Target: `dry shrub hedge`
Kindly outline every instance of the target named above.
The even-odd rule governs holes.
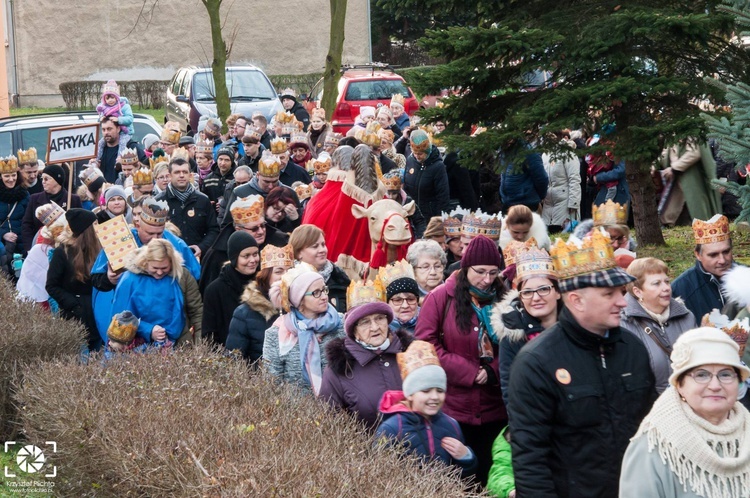
[[[16,412],[12,397],[12,386],[18,383],[22,365],[50,359],[77,355],[80,351],[86,336],[85,328],[78,322],[68,321],[53,317],[50,313],[30,302],[17,300],[15,290],[7,280],[0,278],[0,436],[7,440],[12,440],[18,427]]]
[[[313,397],[303,395],[290,386],[278,385],[264,373],[250,372],[242,360],[222,356],[201,345],[193,349],[166,356],[156,353],[122,357],[105,365],[98,361],[84,365],[71,361],[49,362],[27,372],[18,396],[23,405],[24,428],[30,441],[57,441],[58,454],[51,457],[59,468],[55,491],[65,496],[349,497],[380,496],[411,496],[448,497],[469,496],[455,473],[436,463],[421,470],[415,460],[400,457],[392,448],[372,448],[371,438],[346,415],[334,413]]]

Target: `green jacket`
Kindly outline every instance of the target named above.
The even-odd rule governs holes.
[[[493,463],[489,473],[486,489],[495,496],[502,498],[507,498],[510,492],[515,489],[515,484],[512,465],[510,443],[506,440],[505,435],[509,428],[506,426],[497,437],[493,444],[492,453]]]
[[[710,182],[716,179],[716,164],[710,149],[706,143],[697,146],[693,141],[672,146],[661,159],[664,167],[671,167],[675,171],[675,175],[683,192],[690,216],[703,220],[708,220],[715,214],[722,213],[722,207],[720,195]]]

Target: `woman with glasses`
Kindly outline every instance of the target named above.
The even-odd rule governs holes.
[[[517,289],[508,292],[503,300],[495,306],[492,315],[492,323],[499,340],[499,373],[503,400],[509,412],[507,388],[509,383],[511,366],[515,357],[522,347],[558,321],[558,312],[562,305],[557,276],[550,257],[545,250],[534,248],[522,250],[517,257],[514,283]]]
[[[444,411],[459,422],[467,443],[475,452],[480,463],[476,479],[484,485],[492,462],[492,443],[508,421],[500,389],[498,375],[498,339],[492,325],[490,317],[493,306],[503,298],[507,290],[500,274],[504,264],[496,243],[483,235],[474,237],[465,250],[459,268],[445,282],[426,296],[417,323],[415,338],[432,343],[437,351],[441,364],[447,375],[447,389]]]
[[[627,268],[627,272],[637,279],[628,286],[628,292],[625,297],[627,304],[621,315],[621,328],[635,335],[645,345],[649,355],[651,369],[655,376],[657,393],[662,393],[668,386],[668,379],[671,373],[669,356],[678,337],[695,326],[695,318],[682,302],[673,298],[668,267],[663,261],[651,257],[635,259]]]
[[[280,186],[272,189],[265,198],[265,218],[267,225],[285,233],[290,233],[300,225],[301,220],[300,213],[298,209],[299,202],[296,193],[291,188]]]
[[[166,190],[167,186],[170,182],[170,176],[168,166],[168,162],[163,162],[156,165],[154,169],[154,173],[155,185],[153,193],[154,196]]]
[[[750,369],[740,361],[738,345],[723,331],[707,326],[685,332],[678,338],[670,355],[672,371],[669,380],[670,387],[663,392],[641,424],[635,437],[631,441],[623,459],[619,498],[652,497],[704,497],[709,498],[750,496],[750,413],[737,401],[740,383],[750,377]]]
[[[409,247],[406,258],[409,263],[414,268],[415,276],[420,294],[420,297],[423,297],[443,283],[443,272],[447,263],[447,257],[445,253],[438,243],[433,240],[418,240]]]
[[[263,361],[267,371],[282,381],[298,386],[304,391],[319,395],[321,387],[323,372],[327,364],[325,348],[334,339],[345,336],[343,317],[328,301],[329,292],[322,275],[306,264],[301,264],[286,273],[282,278],[280,286],[273,286],[270,290],[271,302],[277,307],[281,308],[284,312],[266,332],[263,349]]]
[[[404,330],[413,335],[415,331],[420,311],[419,300],[419,288],[415,278],[403,277],[395,280],[389,284],[386,289],[386,294],[388,303],[393,313],[393,318],[390,324],[390,329],[393,331]]]

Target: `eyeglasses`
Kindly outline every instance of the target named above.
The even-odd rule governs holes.
[[[251,232],[255,233],[259,231],[265,230],[266,226],[266,224],[265,222],[255,227],[244,227]]]
[[[417,302],[417,298],[415,297],[409,297],[405,298],[399,297],[394,297],[390,300],[396,307],[400,306],[405,302],[410,306],[414,306]]]
[[[362,319],[357,322],[356,327],[366,329],[371,327],[373,323],[387,321],[387,315],[378,314],[377,315],[373,315],[366,317]]]
[[[692,377],[695,382],[699,384],[708,384],[715,375],[721,384],[733,384],[737,379],[737,374],[734,370],[728,369],[722,370],[716,374],[714,374],[704,369],[700,369],[687,374]]]
[[[554,286],[549,285],[548,286],[544,286],[534,289],[523,290],[519,292],[520,295],[523,300],[532,300],[535,293],[542,297],[549,296]]]
[[[277,213],[284,211],[286,206],[282,204],[280,207],[275,205],[269,207],[272,209]]]
[[[489,275],[491,279],[492,279],[496,278],[500,271],[496,270],[492,270],[488,271],[486,270],[478,270],[473,267],[469,267],[482,279]]]
[[[311,296],[315,298],[319,298],[323,295],[328,295],[329,293],[329,288],[326,286],[322,288],[314,291],[308,292],[305,293],[304,296]]]
[[[421,265],[416,267],[417,270],[425,272],[430,272],[428,271],[433,270],[437,272],[440,272],[444,270],[444,265],[440,263],[436,263],[438,264],[431,265],[427,264],[428,265]]]
[[[169,176],[167,175],[161,175],[156,178],[156,180],[163,181],[165,180],[169,180]]]

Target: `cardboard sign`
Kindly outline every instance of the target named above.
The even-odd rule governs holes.
[[[138,249],[135,239],[123,215],[120,215],[106,222],[94,225],[96,235],[106,255],[113,270],[117,272],[125,267],[134,251]]]
[[[46,162],[52,164],[73,161],[83,160],[97,157],[97,149],[99,138],[99,132],[100,126],[97,122],[91,124],[87,124],[53,128],[49,128],[48,138],[47,155]]]

